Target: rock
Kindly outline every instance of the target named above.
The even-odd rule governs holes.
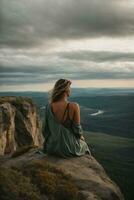
[[[109,178],[104,169],[97,161],[93,156],[86,155],[79,157],[73,157],[66,159],[53,156],[47,155],[43,153],[43,137],[41,133],[41,123],[38,116],[37,111],[36,105],[30,98],[26,97],[17,97],[12,96],[8,97],[1,97],[0,100],[0,163],[0,167],[3,167],[9,169],[13,167],[17,167],[21,171],[23,171],[23,167],[29,163],[35,161],[39,161],[40,164],[46,162],[50,163],[52,166],[64,171],[66,174],[70,174],[74,183],[79,190],[83,200],[124,200],[124,197],[116,183]],[[48,172],[41,171],[40,174],[47,174]],[[31,168],[26,168],[30,174]],[[44,193],[44,199],[49,199]],[[77,192],[75,186],[72,191]],[[71,186],[67,185],[66,190],[68,186],[70,191],[70,187]],[[59,186],[63,189],[63,185]],[[35,184],[38,181],[34,180]],[[49,177],[51,174],[49,172]]]
[[[66,174],[70,174],[75,184],[79,189],[79,190],[83,197],[83,200],[124,200],[124,197],[116,183],[109,178],[104,169],[97,161],[93,156],[86,155],[79,157],[74,157],[68,158],[66,159],[44,154],[42,150],[38,148],[32,148],[27,152],[17,157],[12,157],[5,160],[5,162],[1,162],[3,166],[8,168],[14,166],[22,166],[26,163],[30,162],[32,160],[36,160],[45,161],[56,167],[63,170]]]
[[[85,196],[85,199],[93,200],[97,199],[97,200],[101,199],[104,200],[123,200],[124,198],[120,191],[120,190],[116,183],[111,180],[106,173],[104,169],[97,161],[93,156],[86,155],[79,157],[75,157],[66,159],[56,158],[52,156],[46,156],[45,159],[50,162],[54,164],[56,166],[65,170],[65,172],[71,174],[76,184],[81,191]]]
[[[5,97],[0,97],[0,155],[9,154],[13,152],[18,148],[24,146],[22,145],[27,145],[31,144],[35,145],[40,146],[43,144],[43,138],[41,132],[41,125],[39,121],[39,116],[37,115],[37,111],[36,104],[33,103],[32,99],[31,99],[27,97],[4,96]]]

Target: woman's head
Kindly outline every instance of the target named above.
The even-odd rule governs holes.
[[[55,102],[63,98],[65,94],[68,96],[70,95],[70,86],[72,82],[70,80],[66,79],[61,79],[57,80],[52,90],[50,90],[50,96],[49,101],[50,103]]]

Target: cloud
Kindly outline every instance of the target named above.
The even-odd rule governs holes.
[[[106,60],[103,61],[105,62],[98,62],[98,57],[97,59],[92,61],[88,59],[81,59],[81,55],[80,54],[80,59],[74,59],[74,55],[73,55],[68,59],[59,57],[58,59],[54,60],[51,63],[51,59],[46,65],[38,66],[32,66],[32,64],[28,66],[8,66],[0,67],[0,84],[19,85],[27,84],[32,83],[32,84],[39,83],[49,83],[60,78],[67,78],[75,80],[79,80],[106,79],[134,79],[134,62],[128,62],[120,61],[117,59],[113,62],[106,62]],[[65,56],[65,51],[64,53],[64,58]]]
[[[132,52],[101,51],[81,50],[69,51],[51,52],[45,53],[37,51],[38,52],[30,51],[26,52],[26,51],[11,50],[5,51],[7,50],[1,50],[1,55],[0,76],[0,83],[3,84],[11,84],[11,85],[15,84],[32,83],[32,84],[39,83],[44,83],[51,82],[60,78],[65,77],[71,79],[77,80],[96,79],[130,79],[134,79],[134,53]]]
[[[62,52],[60,53],[59,51],[59,57],[71,60],[82,60],[87,61],[100,62],[98,63],[103,62],[114,62],[121,61],[119,62],[125,61],[134,62],[134,53],[132,52],[121,52],[105,51],[97,51],[79,50],[77,51]]]
[[[113,0],[109,1],[105,0],[58,0],[55,1],[51,0],[34,0],[30,1],[24,0],[19,1],[17,0],[12,1],[10,0],[1,0],[1,28],[0,43],[2,47],[8,46],[14,48],[32,48],[36,46],[45,45],[47,46],[50,41],[55,43],[55,40],[62,40],[79,39],[97,37],[102,37],[106,36],[109,37],[134,36],[134,5],[132,1],[128,0]]]
[[[17,85],[30,84],[51,83],[59,78],[67,78],[75,80],[112,79],[116,80],[119,79],[134,79],[134,56],[133,47],[134,25],[134,2],[129,0],[113,0],[109,1],[105,0],[40,0],[20,0],[0,0],[1,15],[0,18],[1,29],[0,34],[0,43],[1,47],[0,52],[0,85]]]
[[[134,75],[133,73],[115,72],[94,72],[86,71],[81,72],[77,71],[76,73],[67,73],[69,74],[63,73],[58,73],[48,75],[44,74],[26,74],[28,73],[22,74],[10,74],[6,73],[3,75],[2,73],[0,76],[0,85],[21,85],[23,88],[23,84],[29,84],[46,83],[50,83],[57,80],[57,79],[64,78],[68,78],[74,80],[92,80],[96,79],[96,80],[100,79],[104,80],[111,79],[117,80],[115,79],[125,79],[129,80],[130,79],[134,79]],[[79,74],[80,72],[80,76]]]

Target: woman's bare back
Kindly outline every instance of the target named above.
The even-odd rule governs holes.
[[[57,102],[51,103],[51,108],[53,113],[58,120],[59,121],[62,123],[65,121],[66,121],[67,117],[70,117],[68,118],[75,121],[73,122],[80,123],[80,112],[79,105],[77,103],[73,102],[60,102],[61,101]],[[67,106],[68,103],[70,104],[68,106],[70,106],[66,109],[68,109],[68,112],[65,112],[65,110]],[[66,115],[68,114],[69,116]],[[64,114],[64,119],[63,117]]]

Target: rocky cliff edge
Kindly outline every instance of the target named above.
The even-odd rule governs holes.
[[[44,154],[42,150],[42,139],[37,113],[36,106],[31,99],[19,97],[4,97],[0,99],[1,104],[0,109],[1,124],[0,131],[0,148],[1,152],[0,161],[0,190],[1,200],[9,200],[7,199],[22,200],[24,199],[29,200],[125,200],[117,184],[109,178],[104,169],[93,156],[86,155],[79,157],[74,157],[66,159],[61,158]],[[11,151],[4,152],[9,144]],[[10,136],[6,137],[8,133]],[[15,149],[17,145],[19,148]]]

